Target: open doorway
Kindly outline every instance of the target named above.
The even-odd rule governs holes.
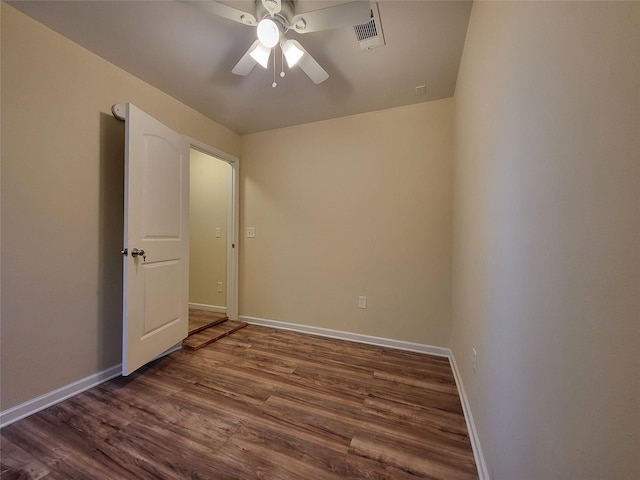
[[[237,160],[206,146],[192,143],[190,153],[190,184],[189,301],[190,308],[223,314],[233,320],[237,319],[237,176]]]
[[[189,274],[189,307],[227,314],[226,292],[228,288],[227,273],[227,259],[228,215],[231,186],[231,166],[226,162],[198,150],[190,149],[190,219]]]
[[[191,148],[190,153],[189,195],[190,199],[189,218],[189,323],[188,337],[183,341],[183,349],[197,350],[247,325],[234,319],[236,315],[235,294],[235,263],[236,255],[234,194],[237,162],[226,160],[208,151]]]

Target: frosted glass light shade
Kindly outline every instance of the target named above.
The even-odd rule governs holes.
[[[265,47],[262,43],[258,42],[255,48],[250,52],[250,56],[258,63],[263,67],[267,69],[269,58],[270,58],[271,48]]]
[[[257,28],[257,35],[260,42],[264,47],[268,48],[272,48],[278,44],[280,37],[280,30],[277,24],[272,19],[265,18],[258,23]]]
[[[304,53],[303,49],[298,48],[293,40],[286,40],[282,45],[282,49],[288,65],[290,69],[297,64],[302,57]]]

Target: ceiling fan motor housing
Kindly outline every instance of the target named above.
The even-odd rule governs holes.
[[[273,19],[282,24],[284,29],[286,30],[290,24],[292,18],[293,18],[295,10],[295,0],[281,0],[281,7],[280,12],[274,15]],[[271,18],[271,15],[263,3],[263,0],[255,0],[255,16],[258,21],[264,18]]]

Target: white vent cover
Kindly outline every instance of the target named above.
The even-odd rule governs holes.
[[[385,45],[384,37],[380,20],[379,12],[377,3],[371,3],[371,18],[369,22],[357,25],[353,27],[356,40],[359,45],[361,50],[370,50],[374,48],[380,47]]]

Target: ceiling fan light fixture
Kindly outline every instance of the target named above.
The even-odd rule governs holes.
[[[266,18],[258,22],[257,31],[257,36],[261,44],[265,47],[269,49],[275,47],[278,43],[280,39],[280,30],[276,22],[270,19]]]
[[[261,43],[262,42],[257,42],[255,48],[250,52],[250,56],[258,63],[263,67],[266,68],[268,67],[268,63],[271,52],[271,48],[268,48]]]
[[[282,50],[287,61],[288,67],[291,68],[297,64],[304,54],[304,51],[297,46],[295,41],[288,39],[282,45]]]

